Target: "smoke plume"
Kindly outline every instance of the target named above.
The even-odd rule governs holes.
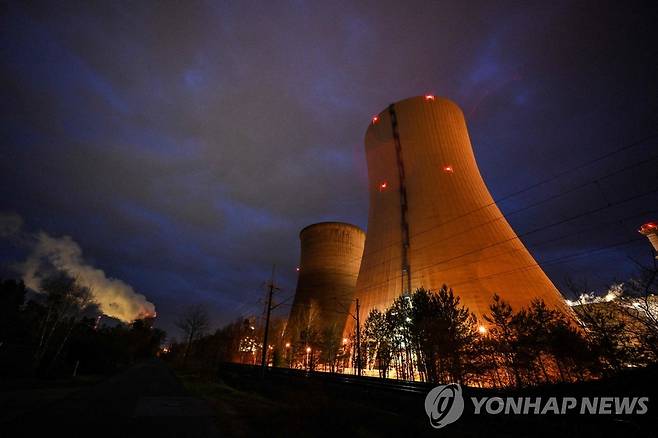
[[[96,302],[105,315],[127,322],[144,317],[155,316],[155,307],[145,296],[138,293],[128,284],[119,279],[107,277],[104,271],[85,263],[80,246],[69,236],[53,237],[43,231],[20,240],[28,241],[32,251],[28,258],[21,266],[21,273],[26,286],[39,292],[42,278],[54,269],[65,272],[84,286],[89,287]],[[19,233],[21,224],[20,216],[3,214],[0,217],[0,237],[7,237],[11,234]]]

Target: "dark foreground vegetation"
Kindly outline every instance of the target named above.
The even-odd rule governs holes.
[[[153,319],[143,319],[127,324],[116,321],[111,325],[99,324],[100,313],[89,289],[78,284],[76,280],[61,272],[56,272],[42,282],[42,294],[30,293],[21,281],[11,280],[0,280],[0,382],[5,386],[17,382],[17,378],[58,378],[85,375],[101,375],[110,374],[146,358],[155,356],[165,335],[163,331],[152,327]]]
[[[656,265],[641,270],[637,277],[613,288],[605,299],[588,295],[586,286],[571,285],[580,301],[562,309],[550,309],[540,300],[535,300],[527,308],[513,309],[503,296],[493,295],[487,314],[479,321],[448,286],[434,292],[420,288],[408,296],[400,296],[387,310],[374,310],[361,318],[360,347],[354,334],[345,339],[339,330],[321,330],[311,304],[305,320],[296,333],[286,333],[284,321],[276,321],[271,325],[266,357],[269,365],[298,369],[355,373],[359,366],[366,375],[436,383],[457,382],[471,386],[488,388],[525,387],[557,383],[571,383],[612,377],[629,369],[642,369],[658,362],[658,306]],[[207,319],[202,308],[191,309],[181,323],[186,340],[171,345],[168,359],[195,369],[215,369],[220,362],[259,364],[261,359],[263,326],[257,318],[239,320],[207,335]]]
[[[655,427],[658,418],[651,402],[646,415],[475,415],[467,408],[460,419],[440,430],[432,429],[424,409],[425,393],[408,393],[347,383],[340,383],[326,377],[326,373],[304,373],[294,374],[270,372],[261,380],[259,367],[233,364],[224,364],[219,367],[217,377],[208,379],[195,372],[179,372],[180,377],[189,391],[207,400],[215,413],[218,431],[227,436],[351,436],[364,437],[387,436],[406,436],[497,437],[508,436],[559,437],[618,436],[647,437],[655,436]],[[557,397],[647,396],[651,400],[656,400],[658,384],[654,366],[643,369],[627,370],[612,378],[569,384],[553,384],[521,389],[496,389],[464,388],[464,397]]]

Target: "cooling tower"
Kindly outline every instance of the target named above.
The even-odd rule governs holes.
[[[300,231],[301,249],[298,282],[286,332],[288,337],[293,339],[299,336],[299,332],[310,325],[319,333],[324,333],[327,329],[335,330],[336,336],[340,338],[354,293],[364,247],[365,235],[364,231],[354,225],[337,222],[324,222],[308,226]]]
[[[486,313],[493,294],[497,293],[517,310],[529,304],[533,298],[542,298],[550,307],[566,309],[563,298],[511,228],[492,198],[478,169],[462,111],[450,100],[432,96],[423,96],[406,99],[391,105],[372,120],[365,137],[370,202],[367,235],[355,296],[360,299],[362,322],[372,308],[385,309],[401,294],[421,287],[436,290],[446,283],[479,319]],[[346,333],[355,325],[348,321]]]

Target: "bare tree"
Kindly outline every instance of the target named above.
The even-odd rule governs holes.
[[[185,361],[189,354],[192,343],[201,337],[209,329],[209,317],[204,307],[200,305],[196,305],[188,308],[185,312],[175,323],[175,324],[184,334],[186,341],[186,346],[183,360]]]
[[[92,294],[89,288],[82,286],[73,278],[66,273],[58,271],[42,281],[41,288],[47,295],[48,311],[42,326],[39,344],[35,353],[35,362],[37,366],[41,363],[49,348],[60,332],[60,342],[52,359],[51,364],[58,358],[76,323],[88,308],[95,305]]]
[[[621,297],[618,301],[619,308],[630,321],[629,328],[634,330],[634,335],[638,339],[649,356],[649,361],[656,361],[658,355],[658,259],[652,259],[652,266],[645,266],[637,262],[639,273],[636,277],[623,284]]]

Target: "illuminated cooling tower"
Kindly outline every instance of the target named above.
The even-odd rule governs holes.
[[[647,237],[652,245],[656,254],[656,259],[658,259],[658,224],[654,222],[650,222],[645,224],[640,227],[639,232]]]
[[[299,335],[299,331],[311,324],[315,330],[321,333],[328,329],[335,330],[336,336],[340,337],[354,293],[364,247],[365,233],[359,228],[353,225],[337,222],[324,222],[308,226],[300,232],[301,248],[298,282],[286,332],[290,337],[294,338]]]
[[[421,287],[436,290],[446,283],[470,310],[479,318],[486,313],[493,294],[497,293],[517,310],[529,304],[533,298],[542,298],[550,307],[566,309],[563,298],[516,235],[493,200],[478,170],[462,111],[456,104],[446,99],[432,96],[420,96],[394,103],[374,118],[366,133],[365,142],[368,169],[370,202],[367,235],[355,296],[360,299],[362,322],[372,308],[385,309],[401,294]],[[347,332],[355,325],[348,320]]]

